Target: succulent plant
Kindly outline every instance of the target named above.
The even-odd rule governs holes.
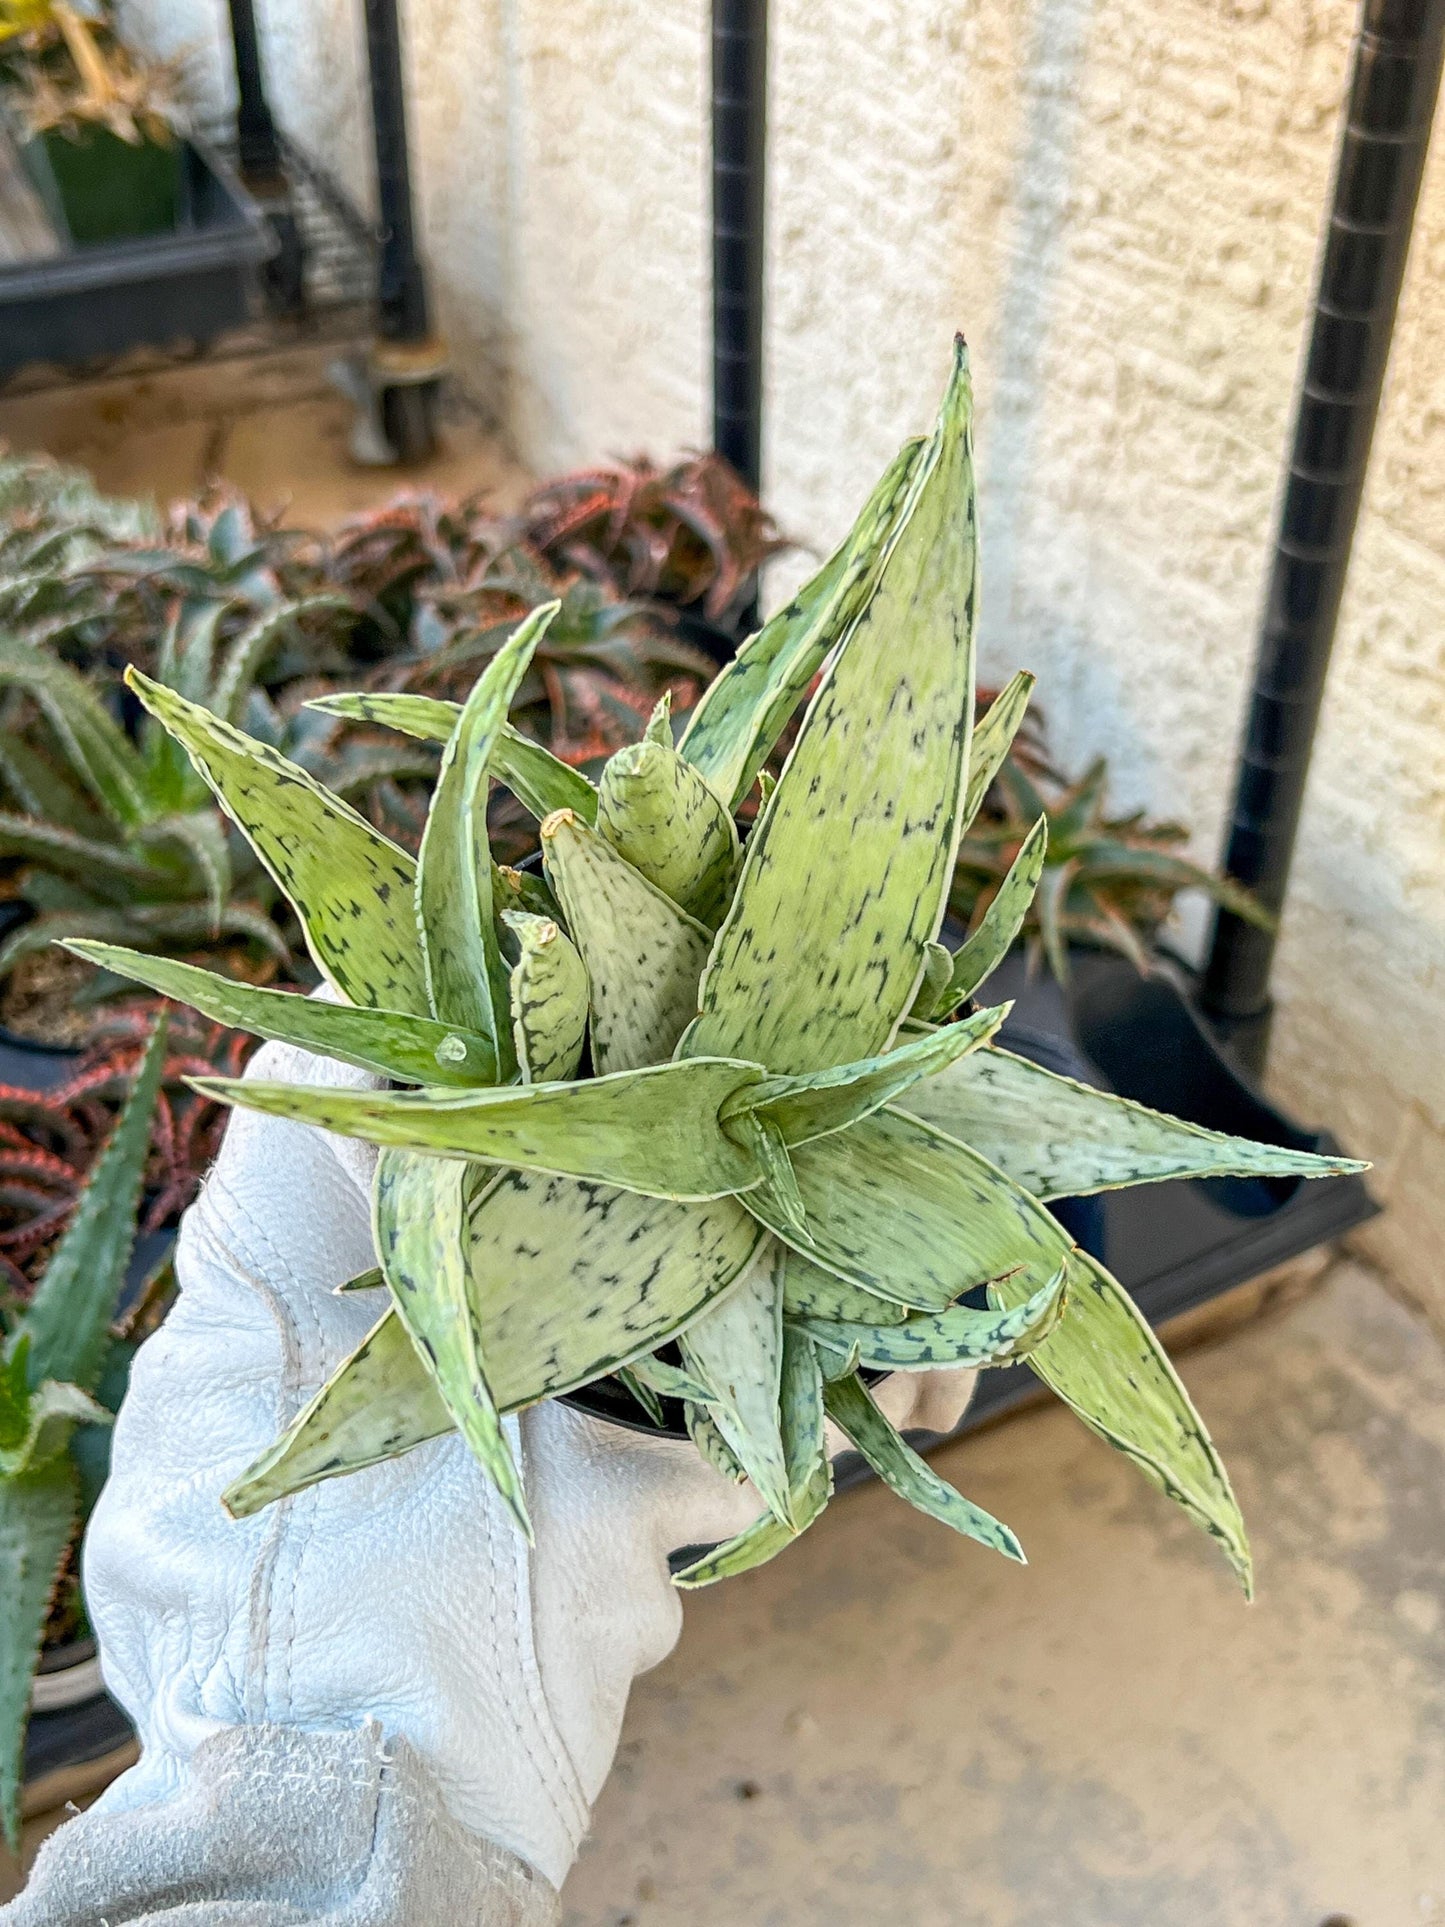
[[[766,560],[789,546],[747,485],[722,457],[713,452],[686,457],[662,469],[644,456],[544,482],[528,499],[513,524],[522,540],[555,566],[610,584],[621,595],[653,597],[682,606],[697,605],[712,622],[726,623],[751,594],[757,572]]]
[[[26,1303],[85,1192],[89,1174],[138,1075],[159,1013],[154,999],[107,1010],[95,1023],[91,1040],[61,1083],[42,1092],[0,1084],[0,1317]],[[139,1224],[143,1234],[173,1227],[193,1197],[218,1147],[225,1110],[188,1088],[186,1078],[216,1072],[238,1074],[253,1046],[251,1039],[183,1013],[170,1023],[160,1085],[152,1115],[146,1171],[147,1202]]]
[[[1182,853],[1190,834],[1182,824],[1151,821],[1143,811],[1112,817],[1106,807],[1108,762],[1097,758],[1079,780],[1070,783],[1052,767],[1041,739],[1035,739],[1027,755],[1011,754],[1000,767],[979,814],[960,843],[950,901],[951,913],[971,930],[985,918],[1039,821],[1047,825],[1047,843],[1036,890],[1020,932],[1033,963],[1041,956],[1060,982],[1068,981],[1070,943],[1112,949],[1128,957],[1143,972],[1149,968],[1149,948],[1182,890],[1197,889],[1248,920],[1268,927],[1271,916],[1239,883],[1190,861]]]
[[[49,1613],[94,1474],[80,1445],[108,1422],[120,1388],[106,1383],[114,1347],[110,1331],[130,1258],[157,1094],[166,1052],[164,1021],[156,1027],[123,1113],[93,1168],[69,1227],[49,1258],[42,1278],[19,1316],[8,1322],[0,1355],[0,1597],[6,1603],[0,1617],[0,1824],[12,1848],[17,1845],[20,1771],[31,1681]]]
[[[899,453],[841,548],[708,689],[675,749],[664,713],[592,782],[510,728],[505,718],[556,608],[534,611],[499,650],[460,709],[419,695],[360,695],[349,712],[446,744],[416,861],[286,760],[173,692],[134,676],[138,695],[186,748],[295,906],[335,1003],[225,981],[194,967],[82,942],[80,952],[223,1021],[333,1056],[405,1088],[354,1089],[205,1079],[207,1094],[379,1144],[373,1211],[381,1269],[352,1283],[385,1296],[371,1334],[224,1499],[235,1515],[458,1429],[527,1532],[530,1527],[504,1415],[616,1372],[642,1402],[682,1398],[699,1451],[757,1488],[761,1517],[678,1578],[699,1585],[770,1559],[820,1516],[832,1489],[823,1425],[830,1416],[894,1490],[961,1533],[1021,1559],[1013,1532],[942,1481],[895,1432],[868,1391],[869,1373],[1027,1361],[1044,1382],[1216,1538],[1248,1587],[1245,1528],[1219,1457],[1164,1353],[1123,1289],[1061,1230],[1048,1199],[1206,1172],[1324,1175],[1359,1166],[1211,1133],[1053,1075],[995,1045],[1004,1007],[964,1009],[1022,924],[1043,852],[1041,826],[969,942],[954,956],[937,942],[961,827],[973,819],[1023,713],[1029,679],[1020,678],[973,729],[977,558],[969,374],[962,342],[935,429]],[[543,878],[498,869],[489,854],[485,800],[495,778],[539,819]],[[821,669],[794,748],[744,844],[734,823],[781,731]]]

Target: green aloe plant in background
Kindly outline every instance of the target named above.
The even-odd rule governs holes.
[[[0,1353],[0,1652],[0,1824],[12,1849],[18,1844],[21,1761],[32,1679],[56,1586],[78,1522],[99,1485],[92,1455],[81,1448],[96,1426],[108,1424],[121,1387],[111,1383],[114,1345],[110,1332],[134,1243],[138,1204],[150,1145],[150,1127],[166,1056],[165,1022],[158,1022],[125,1109],[92,1170],[72,1222],[51,1255],[41,1283],[5,1333]]]
[[[972,932],[986,918],[1040,820],[1046,825],[1047,841],[1035,890],[1019,932],[1032,964],[1042,958],[1060,982],[1068,981],[1070,944],[1117,950],[1144,972],[1150,968],[1150,949],[1181,891],[1195,888],[1248,921],[1268,928],[1274,919],[1241,884],[1189,860],[1183,853],[1190,834],[1182,824],[1151,820],[1144,811],[1112,816],[1107,809],[1108,763],[1099,757],[1076,782],[1064,780],[1037,746],[1031,757],[1011,756],[1001,765],[980,812],[959,845],[950,910]]]
[[[407,1088],[353,1090],[202,1079],[221,1098],[382,1146],[373,1197],[380,1270],[353,1283],[386,1295],[371,1333],[269,1452],[224,1495],[236,1514],[457,1429],[528,1531],[524,1488],[502,1422],[505,1414],[617,1372],[645,1405],[681,1397],[699,1451],[758,1490],[758,1522],[679,1577],[698,1585],[769,1559],[818,1518],[832,1491],[823,1427],[830,1416],[894,1490],[961,1533],[1021,1559],[1011,1530],[943,1482],[894,1431],[868,1391],[869,1373],[1026,1360],[1044,1382],[1218,1540],[1247,1588],[1251,1574],[1245,1530],[1223,1466],[1171,1365],[1122,1287],[1073,1244],[1046,1207],[1049,1198],[1202,1173],[1327,1175],[1359,1166],[1211,1133],[1053,1075],[998,1048],[1005,1007],[967,1008],[1024,921],[1044,856],[1045,826],[1032,832],[980,927],[956,955],[937,943],[960,834],[974,819],[1023,715],[1030,679],[1020,677],[973,729],[977,554],[969,373],[961,341],[936,426],[891,465],[843,546],[712,684],[674,748],[665,710],[592,781],[508,729],[507,713],[556,607],[523,620],[460,708],[417,696],[364,695],[329,707],[446,743],[415,860],[283,756],[171,690],[133,675],[139,696],[187,751],[292,903],[334,1004],[230,982],[195,967],[83,941],[79,953],[227,1022],[326,1053]],[[492,862],[485,811],[495,779],[537,818],[544,877],[524,879]],[[774,747],[821,670],[791,752],[744,842],[734,826]]]

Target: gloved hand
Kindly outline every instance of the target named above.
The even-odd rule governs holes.
[[[84,1585],[108,1686],[137,1723],[142,1760],[45,1847],[28,1892],[0,1917],[10,1927],[157,1921],[180,1927],[235,1921],[254,1927],[323,1919],[340,1927],[418,1927],[547,1921],[612,1759],[632,1678],[664,1658],[680,1631],[681,1602],[667,1575],[670,1550],[732,1535],[762,1510],[753,1490],[728,1484],[687,1445],[616,1428],[550,1401],[509,1422],[537,1535],[530,1551],[461,1441],[453,1435],[369,1470],[326,1482],[240,1522],[224,1514],[219,1492],[269,1444],[375,1321],[377,1294],[335,1295],[333,1287],[375,1263],[370,1226],[371,1147],[240,1110],[232,1117],[216,1167],[180,1232],[178,1304],[140,1353],[113,1441],[112,1472],[86,1538]],[[967,1402],[969,1373],[890,1380],[880,1398],[894,1422],[947,1430]],[[363,1073],[272,1044],[251,1061],[256,1077],[364,1085]]]

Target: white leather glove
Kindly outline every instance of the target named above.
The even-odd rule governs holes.
[[[375,1263],[370,1228],[371,1147],[238,1110],[211,1178],[181,1227],[176,1308],[138,1355],[113,1442],[112,1472],[86,1538],[84,1585],[108,1687],[137,1723],[142,1760],[45,1848],[31,1890],[0,1917],[15,1927],[87,1920],[268,1923],[324,1919],[339,1924],[547,1920],[612,1759],[632,1678],[664,1658],[680,1632],[681,1599],[668,1578],[668,1552],[732,1535],[762,1510],[755,1492],[722,1479],[686,1444],[645,1437],[548,1401],[510,1422],[537,1537],[530,1551],[459,1438],[439,1439],[386,1464],[321,1484],[239,1522],[223,1512],[219,1492],[273,1440],[376,1319],[375,1293],[336,1295],[333,1287]],[[881,1401],[895,1422],[946,1430],[967,1403],[969,1373],[890,1380]],[[251,1061],[256,1077],[364,1085],[363,1073],[274,1044]]]

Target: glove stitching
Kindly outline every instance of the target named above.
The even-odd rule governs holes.
[[[543,1686],[536,1650],[532,1573],[535,1553],[511,1532],[514,1636],[520,1669],[534,1723],[544,1739],[557,1777],[558,1789],[572,1807],[570,1830],[574,1843],[586,1832],[590,1811],[576,1763],[558,1727]],[[527,1457],[524,1427],[518,1422],[513,1434],[525,1484]]]
[[[281,1369],[277,1379],[274,1426],[279,1434],[301,1406],[303,1385],[302,1340],[290,1299],[260,1272],[250,1251],[244,1256],[220,1230],[212,1213],[217,1212],[224,1223],[241,1225],[274,1260],[277,1272],[305,1301],[307,1296],[266,1230],[240,1195],[214,1171],[195,1213],[209,1243],[231,1275],[245,1282],[273,1317],[281,1342]],[[245,1703],[251,1720],[269,1718],[273,1615],[281,1566],[288,1550],[287,1526],[292,1523],[293,1501],[284,1499],[268,1510],[273,1514],[253,1565],[249,1583],[248,1642]],[[289,1603],[293,1623],[280,1648],[285,1705],[290,1705],[290,1667],[297,1588],[294,1584],[284,1589],[283,1600]],[[301,1508],[305,1535],[309,1537],[314,1507]]]
[[[515,1680],[507,1667],[500,1670],[507,1714],[513,1729],[520,1736],[535,1778],[556,1819],[568,1835],[570,1843],[575,1846],[575,1835],[559,1807],[555,1782],[539,1756],[534,1723],[527,1715],[530,1710],[520,1705]],[[503,1617],[496,1577],[498,1570],[498,1549],[493,1509],[489,1496],[482,1509],[482,1522],[487,1548],[487,1568],[493,1596],[493,1623]],[[519,1673],[525,1670],[515,1603],[513,1610],[506,1614],[510,1642],[517,1657]],[[509,1540],[505,1556],[515,1569],[515,1551],[510,1539],[512,1528],[508,1526]]]

